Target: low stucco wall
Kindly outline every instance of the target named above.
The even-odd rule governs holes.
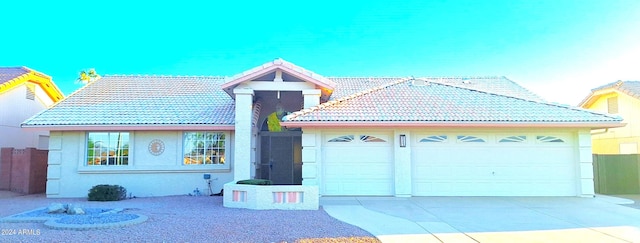
[[[237,184],[233,181],[224,185],[224,206],[232,208],[242,208],[264,210],[272,209],[291,210],[317,210],[319,207],[319,201],[318,186],[288,185],[269,185],[271,186]]]

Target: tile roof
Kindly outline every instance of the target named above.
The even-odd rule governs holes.
[[[372,78],[354,77],[329,77],[330,81],[335,83],[335,89],[329,101],[314,107],[295,112],[284,118],[288,122],[348,122],[352,121],[375,122],[403,121],[420,122],[436,121],[441,122],[537,122],[542,123],[573,122],[620,122],[621,118],[577,108],[546,103],[536,95],[504,77],[439,77],[413,78],[383,77]],[[38,114],[24,122],[22,126],[107,126],[120,125],[137,126],[170,125],[233,125],[235,118],[235,101],[221,88],[228,79],[221,77],[192,77],[107,75],[87,85],[49,109]]]
[[[22,75],[28,74],[31,70],[28,69],[24,67],[0,67],[0,85],[1,85]]]
[[[541,97],[535,94],[512,81],[504,77],[421,77],[415,79],[423,80],[428,82],[446,84],[446,85],[460,87],[490,93],[536,101],[544,101]],[[338,99],[368,89],[405,78],[406,77],[372,77],[368,78],[364,77],[328,77],[332,80],[337,83],[336,88],[330,99],[333,100]]]
[[[115,76],[105,76],[100,79],[88,84],[51,108],[40,113],[24,122],[24,126],[54,126],[77,125],[179,125],[198,124],[233,125],[235,118],[235,110],[234,100],[219,87],[225,78],[217,77],[133,76]]]
[[[422,122],[531,122],[535,123],[592,122],[620,122],[621,118],[573,107],[550,104],[534,99],[538,96],[529,96],[527,91],[523,89],[513,91],[505,90],[491,93],[474,89],[459,87],[464,85],[452,85],[445,82],[433,82],[430,78],[414,80],[427,81],[425,85],[415,85],[413,79],[405,78],[385,83],[353,95],[341,97],[314,107],[295,112],[285,117],[285,121],[294,122]],[[525,94],[525,98],[514,97],[519,94]]]

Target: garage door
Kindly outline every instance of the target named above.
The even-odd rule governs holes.
[[[575,154],[572,147],[573,142],[571,134],[445,134],[422,134],[414,135],[412,158],[412,181],[413,195],[420,196],[575,196],[577,186],[576,175]]]
[[[392,146],[391,136],[388,134],[377,134],[361,133],[343,134],[329,134],[324,136],[322,170],[323,170],[321,194],[326,195],[393,195],[393,173]]]

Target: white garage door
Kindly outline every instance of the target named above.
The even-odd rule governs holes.
[[[390,141],[391,136],[388,134],[353,133],[349,134],[340,133],[342,134],[329,134],[324,137],[322,169],[323,170],[321,194],[326,195],[393,195],[393,178],[392,141]]]
[[[412,156],[412,181],[413,195],[420,196],[575,196],[577,186],[576,175],[575,154],[572,147],[574,142],[570,134],[505,134],[501,135],[489,134],[419,134],[414,136]]]

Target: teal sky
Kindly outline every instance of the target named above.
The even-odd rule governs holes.
[[[67,96],[81,86],[74,81],[82,69],[95,68],[99,74],[143,74],[231,76],[279,57],[324,76],[505,76],[551,101],[575,105],[594,87],[618,80],[640,80],[640,0],[534,1],[530,0],[439,1],[324,1],[315,4],[304,1],[259,1],[255,2],[211,1],[160,1],[156,3],[140,3],[116,0],[112,1],[84,1],[80,3],[58,3],[54,1],[10,1],[3,3],[0,19],[0,66],[26,66],[49,75]]]

